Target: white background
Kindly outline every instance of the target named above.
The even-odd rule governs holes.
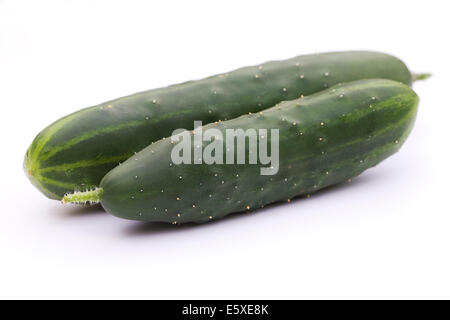
[[[0,1],[0,70],[1,144],[0,298],[256,298],[296,298],[450,298],[450,218],[448,202],[449,158],[449,68],[448,33],[450,25],[445,1],[254,1],[141,1]],[[79,209],[45,198],[29,183],[22,170],[23,155],[34,137],[41,129],[58,118],[80,108],[139,91],[203,77],[245,66],[307,53],[351,49],[377,50],[393,54],[404,60],[413,71],[434,73],[430,80],[413,85],[421,98],[420,109],[414,130],[400,152],[350,183],[293,202],[199,226],[174,227],[148,224],[118,219],[98,209]]]

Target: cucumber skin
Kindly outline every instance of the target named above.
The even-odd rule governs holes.
[[[301,99],[284,102],[259,114],[247,115],[228,121],[204,126],[204,130],[214,127],[222,131],[226,128],[279,128],[280,164],[279,172],[272,176],[260,176],[260,165],[208,165],[204,164],[188,165],[171,165],[170,155],[173,145],[169,139],[161,140],[146,148],[108,173],[101,182],[100,186],[103,190],[101,204],[109,213],[125,219],[167,222],[177,224],[190,222],[201,223],[224,217],[230,213],[251,210],[275,202],[314,192],[321,189],[347,180],[374,166],[397,151],[406,139],[414,123],[419,98],[408,86],[388,80],[363,80],[336,86],[331,89]]]
[[[229,73],[158,89],[150,90],[114,100],[78,111],[55,122],[38,134],[25,155],[24,168],[32,183],[49,198],[60,200],[65,193],[97,187],[105,174],[120,163],[153,142],[170,135],[175,128],[192,129],[194,120],[201,120],[205,124],[220,120],[227,120],[251,112],[255,112],[271,107],[280,101],[293,99],[320,91],[337,83],[367,78],[385,78],[395,80],[410,85],[412,77],[406,66],[398,59],[389,55],[373,52],[360,52],[354,51],[300,56],[289,60],[270,62],[258,66],[243,68]]]

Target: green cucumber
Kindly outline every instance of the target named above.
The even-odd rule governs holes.
[[[126,219],[175,223],[195,222],[200,223],[223,217],[231,213],[255,209],[271,203],[311,193],[331,185],[351,179],[396,152],[407,138],[416,117],[418,98],[413,90],[401,83],[383,79],[357,81],[338,85],[322,92],[300,99],[283,102],[258,114],[245,115],[238,118],[202,127],[203,132],[215,127],[225,136],[225,129],[279,129],[279,172],[273,175],[260,175],[260,165],[240,164],[173,164],[171,158],[173,143],[172,138],[163,139],[149,146],[109,172],[102,180],[99,187],[87,192],[78,192],[64,196],[63,202],[100,202],[107,212]],[[266,135],[266,139],[273,143],[272,136]],[[189,139],[195,139],[190,130]],[[247,142],[246,149],[248,155],[249,146]],[[204,148],[209,144],[203,141]]]
[[[171,134],[174,129],[181,127],[191,129],[194,120],[200,120],[205,124],[220,120],[227,120],[251,112],[255,112],[271,107],[280,101],[293,99],[320,91],[338,83],[370,78],[384,78],[398,81],[410,85],[413,77],[403,62],[392,56],[375,52],[338,52],[301,56],[287,60],[271,62],[199,80],[142,92],[84,109],[64,117],[50,125],[37,135],[25,155],[24,166],[26,173],[34,185],[49,198],[60,199],[65,193],[77,190],[86,190],[97,186],[105,174],[120,163],[153,142]]]

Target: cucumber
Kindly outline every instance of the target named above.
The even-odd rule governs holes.
[[[64,194],[78,190],[86,190],[97,186],[105,174],[120,163],[153,142],[170,135],[174,129],[181,127],[191,129],[195,120],[200,120],[205,124],[220,120],[227,120],[251,112],[255,112],[271,107],[280,101],[293,99],[320,91],[338,83],[369,78],[384,78],[398,81],[410,85],[413,77],[404,63],[392,56],[375,52],[337,52],[333,53],[300,56],[289,60],[270,62],[257,66],[249,67],[197,81],[193,81],[158,89],[142,92],[84,109],[64,117],[50,125],[37,135],[26,153],[24,163],[25,172],[36,187],[49,198],[60,199]]]
[[[312,193],[331,185],[351,179],[396,152],[407,138],[416,117],[418,98],[413,90],[401,83],[383,79],[375,79],[345,83],[307,97],[281,103],[258,114],[245,115],[232,120],[210,124],[202,127],[203,132],[214,127],[225,135],[225,129],[260,129],[279,128],[279,171],[273,175],[260,175],[260,165],[242,164],[173,164],[171,158],[174,137],[163,139],[149,146],[109,172],[102,180],[99,187],[89,191],[69,194],[63,198],[63,203],[78,202],[100,202],[106,211],[118,217],[135,220],[167,222],[176,224],[191,222],[201,223],[220,218],[232,213],[255,209],[274,202]],[[272,144],[274,140],[268,134],[265,138]],[[195,135],[190,131],[189,137],[193,140]],[[204,149],[209,142],[203,142]],[[246,151],[250,148],[247,142]]]

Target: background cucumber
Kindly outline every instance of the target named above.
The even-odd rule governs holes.
[[[171,139],[159,140],[109,172],[101,181],[100,187],[88,192],[81,192],[65,196],[63,202],[100,201],[103,207],[112,214],[127,219],[176,223],[195,222],[204,222],[222,217],[230,213],[255,209],[274,202],[313,192],[356,176],[396,152],[406,139],[413,125],[417,111],[418,97],[410,88],[403,84],[388,80],[363,80],[335,86],[325,91],[300,99],[284,102],[259,114],[246,115],[229,121],[208,125],[202,128],[216,128],[220,130],[242,128],[279,128],[279,141],[280,169],[276,175],[260,175],[260,165],[228,165],[185,164],[175,165],[171,163]]]
[[[31,181],[40,191],[50,198],[59,199],[66,193],[96,187],[107,172],[151,143],[171,134],[174,129],[180,128],[192,129],[194,120],[201,120],[205,124],[220,120],[227,120],[251,112],[255,112],[271,107],[280,101],[293,99],[320,91],[338,83],[367,78],[384,78],[398,81],[410,85],[413,77],[403,62],[389,55],[373,52],[359,52],[353,51],[300,56],[288,60],[271,62],[256,66],[245,68],[197,81],[188,82],[164,88],[142,92],[81,110],[56,121],[38,134],[26,153],[24,163],[25,170]]]

